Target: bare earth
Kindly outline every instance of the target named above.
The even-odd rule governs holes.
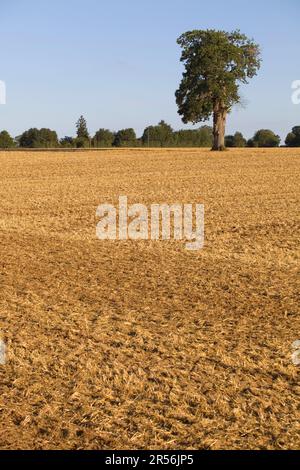
[[[8,348],[7,364],[0,367],[0,449],[300,449],[300,369],[291,362],[291,344],[300,338],[299,296],[300,149],[234,150],[218,155],[205,150],[189,149],[156,150],[152,149],[67,153],[26,152],[0,153],[0,328]],[[98,241],[95,234],[97,205],[104,202],[117,204],[119,195],[127,195],[130,203],[204,203],[206,212],[206,246],[202,251],[189,253],[179,241]]]

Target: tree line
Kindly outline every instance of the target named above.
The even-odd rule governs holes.
[[[14,138],[5,130],[0,133],[0,148],[4,149],[11,148],[97,148],[124,147],[210,147],[213,143],[213,128],[209,126],[205,125],[197,129],[187,129],[174,131],[171,126],[164,121],[160,121],[157,125],[146,127],[141,137],[138,138],[133,128],[124,129],[114,132],[104,128],[99,129],[94,136],[90,135],[86,121],[82,115],[76,123],[77,132],[75,137],[67,136],[59,140],[56,131],[45,128],[40,129],[32,128],[26,131],[21,135]],[[240,131],[232,135],[225,136],[225,146],[230,148],[237,147],[278,147],[280,144],[280,137],[270,130],[266,129],[262,129],[257,131],[251,139],[247,140]],[[286,138],[285,143],[286,147],[300,147],[300,126],[295,126]]]

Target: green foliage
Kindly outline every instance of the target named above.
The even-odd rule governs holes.
[[[235,135],[227,135],[225,138],[225,146],[229,148],[235,147],[234,136]]]
[[[241,148],[246,147],[247,143],[246,139],[243,137],[242,133],[238,132],[237,131],[234,135],[230,135],[226,136],[225,141],[226,148],[227,147],[231,148],[234,147],[239,147]]]
[[[258,147],[258,143],[256,141],[255,143],[253,139],[254,138],[250,139],[247,141],[247,147],[253,148]]]
[[[89,148],[90,146],[90,139],[83,137],[78,137],[74,139],[75,144],[76,148]]]
[[[253,147],[278,147],[280,143],[281,138],[272,131],[267,129],[263,129],[256,132],[253,138],[248,141],[248,146]]]
[[[22,134],[19,139],[19,143],[20,147],[31,148],[54,148],[59,146],[57,134],[56,132],[49,129],[44,128],[40,129],[32,128]]]
[[[241,132],[236,132],[234,135],[234,146],[237,147],[242,148],[246,147],[247,143],[247,140],[246,140]]]
[[[198,129],[192,130],[179,130],[174,133],[174,139],[176,147],[211,147],[213,139],[213,129],[209,126],[203,126]]]
[[[114,141],[115,136],[114,133],[107,129],[100,128],[96,133],[92,140],[92,143],[93,147],[101,148],[102,147],[111,147]]]
[[[60,140],[60,146],[64,148],[74,148],[76,145],[75,139],[72,137],[66,136]]]
[[[174,142],[174,138],[173,131],[172,127],[162,120],[157,126],[150,126],[145,129],[142,138],[142,144],[146,146],[157,147],[169,147],[173,146]]]
[[[137,146],[137,141],[135,132],[133,128],[126,128],[128,129],[123,129],[117,132],[114,139],[113,145],[117,147],[133,147]]]
[[[228,112],[234,104],[240,102],[239,83],[247,84],[249,78],[255,76],[260,65],[259,46],[238,31],[228,33],[224,31],[206,30],[195,30],[186,33],[179,37],[178,42],[182,49],[181,61],[184,63],[185,69],[180,87],[176,92],[176,100],[183,123],[191,122],[195,123],[208,120],[213,112],[216,105],[220,103]]]
[[[300,147],[300,126],[295,126],[294,128],[293,126],[292,132],[288,134],[286,138],[285,143],[288,147]]]
[[[162,121],[156,126],[149,126],[144,131],[141,139],[141,143],[143,146],[156,147],[210,147],[212,144],[212,128],[209,126],[203,126],[198,129],[190,129],[175,131],[168,124]]]
[[[5,149],[11,148],[15,147],[15,142],[14,140],[6,130],[2,130],[4,131],[0,132],[0,148]]]
[[[77,137],[80,139],[85,139],[89,141],[90,138],[89,133],[87,127],[87,123],[83,116],[80,116],[80,117],[76,124],[77,132]]]

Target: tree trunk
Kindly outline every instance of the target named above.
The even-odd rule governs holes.
[[[213,145],[212,150],[215,151],[221,151],[225,150],[225,130],[226,122],[227,110],[219,104],[215,106],[213,118]]]

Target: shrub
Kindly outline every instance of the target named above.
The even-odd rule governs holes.
[[[0,148],[4,149],[11,148],[15,147],[15,142],[14,140],[6,130],[2,130],[4,131],[0,132]]]
[[[285,143],[288,147],[300,147],[300,126],[295,126],[294,128],[293,126],[292,132],[288,134],[286,138]]]
[[[272,131],[267,129],[264,129],[257,131],[254,136],[253,139],[250,139],[250,145],[248,146],[259,147],[278,147],[280,143],[281,138]],[[253,141],[253,145],[251,145],[252,143]]]

